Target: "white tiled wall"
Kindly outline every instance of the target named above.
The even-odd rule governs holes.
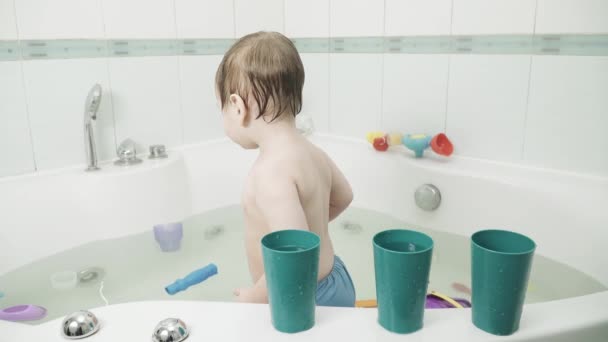
[[[576,57],[534,56],[530,84],[530,97],[525,135],[524,160],[545,166],[578,171],[588,171],[599,174],[608,175],[608,95],[608,57]]]
[[[175,12],[175,5],[174,0],[102,0],[103,16],[105,24],[105,33],[107,38],[154,38],[167,39],[176,37]],[[80,2],[85,2],[80,0],[74,0]]]
[[[608,175],[606,131],[608,78],[607,57],[440,55],[303,53],[302,58],[306,72],[302,115],[312,115],[317,131],[363,138],[368,129],[434,133],[446,129],[459,155],[510,161],[597,174]],[[608,33],[608,2],[603,0],[253,0],[216,1],[211,0],[0,0],[0,40],[31,39],[113,39],[234,38],[260,30],[280,31],[291,37],[349,37],[372,36],[565,33]],[[0,176],[5,176],[84,163],[82,123],[82,108],[87,91],[95,82],[104,86],[104,98],[96,129],[102,160],[114,157],[116,144],[130,136],[143,147],[160,142],[172,146],[223,137],[221,115],[215,100],[213,77],[222,56],[182,56],[178,57],[146,57],[0,62],[0,148],[9,162],[0,164]],[[585,139],[563,139],[570,131],[585,132]]]
[[[53,39],[76,38],[103,38],[104,34],[103,19],[101,11],[101,0],[15,0],[18,29],[20,39]]]
[[[421,35],[449,35],[451,28],[452,0],[385,0],[385,35],[390,36]]]
[[[455,153],[468,156],[483,158],[514,161],[520,160],[522,151],[530,62],[530,56],[490,56],[480,55],[462,56],[451,56],[450,67],[446,132],[455,143]]]
[[[116,136],[118,144],[128,138],[132,139],[143,148],[153,144],[164,144],[169,147],[179,146],[183,141],[183,121],[180,109],[178,66],[178,58],[174,56],[167,57],[147,57],[119,58],[110,60],[110,78],[116,124]]]
[[[0,176],[5,175],[14,175],[34,171],[35,167],[34,163],[34,159],[29,130],[27,112],[20,62],[8,61],[10,62],[0,62],[0,123],[0,153],[3,157],[0,163]]]
[[[536,33],[608,33],[608,1],[604,0],[538,0],[538,5],[536,23]]]
[[[234,16],[236,32],[236,37],[241,37],[250,33],[261,31],[271,31],[284,32],[284,4],[283,0],[234,0],[235,7]]]
[[[312,117],[316,131],[327,133],[329,129],[329,119],[330,115],[329,108],[329,54],[302,54],[301,58],[305,69],[305,81],[303,93],[303,105],[300,115],[308,115]]]
[[[366,132],[377,129],[380,123],[380,111],[382,100],[382,54],[331,54],[330,59],[329,97],[330,109],[330,117],[329,128],[332,133],[363,138]]]
[[[465,34],[530,34],[534,32],[534,24],[536,1],[528,0],[453,0],[452,34],[460,35]]]
[[[424,55],[386,54],[384,58],[384,72],[382,118],[382,129],[386,131],[393,131],[405,133],[423,133],[433,134],[445,131],[447,86],[448,78],[448,55]]]
[[[15,13],[14,0],[0,0],[0,40],[13,40],[18,38]]]
[[[111,158],[114,154],[114,117],[112,109],[112,97],[107,94],[109,87],[107,72],[107,66],[104,59],[83,59],[81,60],[51,60],[31,61],[23,64],[24,76],[30,123],[33,141],[33,147],[37,168],[43,170],[85,163],[83,120],[83,114],[85,99],[89,90],[95,83],[99,83],[106,92],[102,99],[95,124],[96,128],[98,154],[101,160]]]
[[[221,110],[215,95],[215,73],[220,62],[223,56],[180,56],[180,95],[181,107],[183,115],[184,139],[184,143],[194,143],[206,140],[220,138],[224,136]]]
[[[234,11],[233,1],[209,0],[175,0],[177,36],[181,38],[235,38]]]
[[[384,2],[376,0],[330,0],[330,35],[334,37],[365,36],[382,36],[384,32]]]
[[[329,8],[330,0],[310,0],[306,1],[296,0],[285,0],[285,34],[291,37],[329,37]]]

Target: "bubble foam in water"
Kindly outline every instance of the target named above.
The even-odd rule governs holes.
[[[415,244],[411,243],[408,243],[408,252],[414,252],[416,251],[416,247]]]

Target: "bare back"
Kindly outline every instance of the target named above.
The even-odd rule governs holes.
[[[257,282],[264,273],[260,243],[261,238],[266,234],[274,230],[287,229],[308,229],[320,236],[321,242],[319,266],[319,279],[326,277],[332,270],[334,259],[334,253],[333,246],[328,233],[328,223],[330,219],[330,199],[336,167],[326,154],[303,137],[299,136],[291,136],[269,153],[261,153],[250,173],[244,191],[242,199],[246,223],[246,245],[249,267],[253,282]],[[297,191],[297,195],[308,227],[270,227],[265,213],[274,210],[280,210],[281,203],[276,203],[269,208],[261,208],[261,203],[267,203],[258,199],[266,192],[293,183]]]

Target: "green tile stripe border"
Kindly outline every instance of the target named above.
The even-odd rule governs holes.
[[[517,55],[564,55],[587,56],[608,56],[608,34],[595,35],[485,35],[451,36],[366,37],[296,38],[292,39],[301,53],[385,53],[408,54],[494,54]],[[84,40],[42,40],[0,41],[0,61],[20,60],[86,58],[115,57],[193,55],[222,55],[235,40],[231,39],[176,39],[160,40],[156,39],[116,40]]]

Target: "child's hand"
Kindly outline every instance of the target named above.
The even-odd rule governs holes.
[[[252,292],[251,294],[252,290],[251,289],[243,288],[236,288],[233,293],[236,297],[236,301],[241,302],[251,302]]]
[[[265,297],[259,294],[258,291],[255,291],[255,288],[238,288],[233,292],[236,297],[236,301],[243,303],[266,303]]]

